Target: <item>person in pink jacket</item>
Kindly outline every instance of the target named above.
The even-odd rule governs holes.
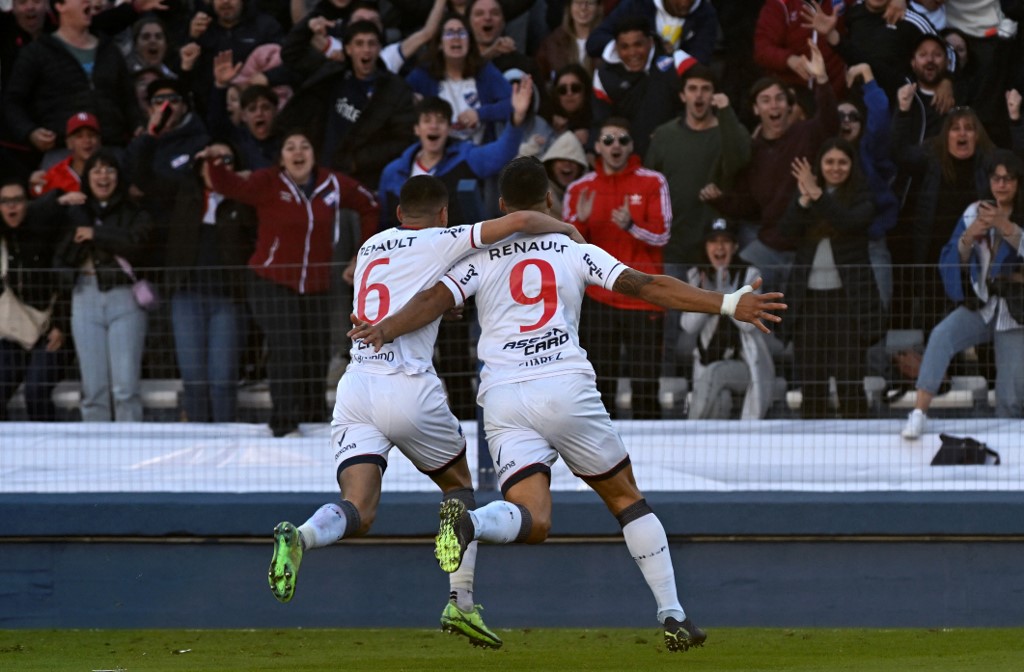
[[[265,336],[268,353],[267,368],[273,407],[269,426],[275,436],[295,435],[300,422],[326,421],[325,381],[330,353],[330,304],[331,262],[341,229],[339,210],[352,209],[360,216],[362,241],[378,230],[379,207],[372,193],[349,176],[317,166],[312,144],[304,132],[292,132],[283,139],[279,166],[258,170],[247,176],[234,173],[221,166],[217,157],[212,157],[210,173],[214,190],[225,197],[256,207],[258,220],[257,240],[248,264],[251,271],[247,296],[254,318]],[[350,279],[351,267],[344,272]]]

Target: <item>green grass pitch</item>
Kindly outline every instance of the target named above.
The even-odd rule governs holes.
[[[497,651],[472,648],[465,639],[438,631],[405,629],[266,630],[0,630],[0,669],[15,672],[111,671],[130,672],[181,671],[316,671],[333,670],[377,672],[481,671],[528,672],[575,670],[725,670],[747,672],[772,671],[839,671],[1018,672],[1024,669],[1024,629],[883,630],[855,629],[758,629],[710,628],[706,647],[672,655],[665,650],[659,630],[648,629],[499,629],[505,647]]]

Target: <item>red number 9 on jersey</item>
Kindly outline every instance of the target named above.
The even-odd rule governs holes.
[[[357,295],[357,307],[356,314],[359,319],[369,323],[374,324],[387,316],[390,306],[390,294],[387,286],[382,283],[368,283],[369,276],[376,266],[389,264],[391,258],[381,258],[373,261],[368,264],[361,280]],[[367,295],[371,292],[378,292],[378,309],[375,319],[370,319],[366,314],[366,307]]]
[[[555,271],[549,262],[538,259],[527,259],[517,263],[512,269],[509,280],[511,296],[515,302],[524,305],[535,305],[539,303],[543,303],[542,315],[536,323],[528,326],[519,326],[520,333],[536,330],[544,326],[553,316],[557,309],[558,298]],[[531,266],[535,267],[540,274],[540,291],[532,296],[525,293],[524,278],[525,270]]]

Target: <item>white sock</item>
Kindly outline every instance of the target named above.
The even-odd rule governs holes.
[[[341,506],[331,503],[321,507],[304,523],[298,529],[302,537],[305,550],[331,545],[343,538],[347,527],[347,521]]]
[[[685,613],[678,599],[672,563],[666,533],[656,514],[648,513],[622,527],[627,547],[640,569],[656,600],[658,610],[657,615],[659,621],[663,623],[666,618],[673,617],[680,621],[685,620]]]
[[[465,552],[460,567],[454,572],[449,575],[450,581],[450,590],[455,598],[456,605],[460,610],[468,612],[474,609],[473,585],[478,546],[477,542],[470,543]]]
[[[485,541],[490,543],[505,544],[513,542],[519,535],[522,527],[522,514],[518,506],[505,501],[496,500],[482,507],[468,512],[475,527],[475,539]]]

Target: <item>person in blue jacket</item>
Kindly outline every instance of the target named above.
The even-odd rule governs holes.
[[[421,174],[433,175],[445,183],[450,195],[449,208],[449,221],[459,224],[464,223],[465,217],[456,196],[459,181],[464,179],[483,180],[497,175],[505,164],[517,155],[522,138],[522,126],[526,120],[532,97],[532,79],[528,75],[513,88],[511,124],[507,124],[498,139],[488,144],[476,145],[469,141],[452,139],[450,121],[452,109],[448,102],[438,97],[426,97],[416,105],[416,122],[413,129],[418,141],[406,149],[401,156],[387,165],[381,175],[378,198],[381,208],[381,230],[398,225],[395,208],[398,203],[401,187],[409,177]]]
[[[947,296],[959,305],[936,326],[928,339],[916,385],[917,393],[915,404],[901,433],[905,439],[917,439],[925,430],[927,411],[953,357],[967,348],[990,342],[994,343],[996,375],[996,416],[1007,418],[1020,418],[1024,409],[1024,298],[1022,268],[1024,253],[1021,224],[1024,220],[1024,194],[1019,187],[1024,175],[1024,162],[1011,150],[997,149],[991,152],[985,164],[989,182],[988,194],[967,207],[941,253],[939,269]]]

